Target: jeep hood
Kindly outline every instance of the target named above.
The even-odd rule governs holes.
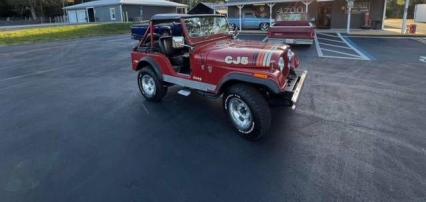
[[[199,51],[204,56],[203,60],[205,64],[215,66],[237,67],[252,68],[270,68],[274,64],[278,62],[279,58],[289,47],[285,45],[275,45],[268,43],[259,42],[255,41],[233,40],[220,40],[222,41],[213,42],[208,44]]]

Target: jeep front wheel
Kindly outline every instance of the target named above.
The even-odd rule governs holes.
[[[167,91],[167,88],[163,86],[161,81],[160,81],[155,73],[149,68],[144,68],[139,72],[138,77],[138,83],[141,94],[145,97],[146,100],[153,102],[159,102],[165,95]]]
[[[271,115],[269,107],[264,97],[254,88],[250,86],[242,84],[237,84],[230,87],[226,92],[223,99],[223,105],[226,112],[230,120],[241,136],[250,140],[257,140],[264,136],[268,131],[270,127],[271,119]]]

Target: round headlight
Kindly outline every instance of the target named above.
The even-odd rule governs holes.
[[[284,57],[280,57],[278,64],[279,67],[281,72],[282,71],[283,71],[285,66],[285,62],[283,58]]]

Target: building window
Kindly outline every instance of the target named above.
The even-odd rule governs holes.
[[[111,20],[116,20],[116,12],[115,8],[110,8],[110,16]]]

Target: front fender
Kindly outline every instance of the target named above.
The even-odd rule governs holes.
[[[278,94],[280,93],[280,89],[278,84],[274,81],[269,79],[264,79],[256,78],[252,76],[246,74],[236,73],[231,73],[223,79],[220,83],[218,87],[218,94],[222,93],[226,88],[235,83],[241,82],[245,83],[259,85],[257,86],[262,86],[266,88],[273,93]]]

